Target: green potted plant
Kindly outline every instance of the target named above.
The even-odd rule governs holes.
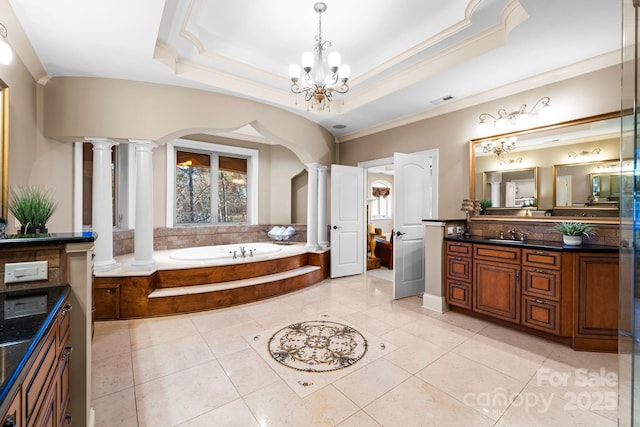
[[[563,242],[568,245],[582,245],[582,236],[591,237],[597,234],[594,227],[590,224],[579,222],[563,222],[556,223],[555,229],[563,234]]]
[[[492,207],[492,201],[489,199],[484,199],[480,201],[480,213],[482,214],[486,214],[486,209]]]
[[[20,234],[24,234],[47,233],[46,224],[57,208],[57,204],[53,199],[51,191],[34,186],[29,187],[18,187],[10,190],[8,207],[10,211],[21,224]]]

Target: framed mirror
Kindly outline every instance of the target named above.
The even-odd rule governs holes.
[[[620,165],[620,132],[622,127],[620,111],[604,114],[552,125],[476,139],[470,141],[470,198],[483,200],[492,199],[492,191],[490,181],[498,179],[499,173],[511,180],[522,179],[516,175],[525,171],[535,176],[534,207],[522,204],[511,208],[502,207],[506,194],[499,193],[501,209],[490,208],[490,215],[508,215],[525,216],[525,208],[535,216],[582,216],[610,218],[617,215],[617,205],[614,194],[603,193],[626,183],[616,181],[614,164]],[[571,201],[568,196],[569,180],[571,180]],[[593,196],[594,186],[601,195]],[[499,198],[494,193],[493,198]]]
[[[9,186],[8,182],[9,148],[9,87],[0,79],[0,167],[0,217],[8,219],[8,192]]]

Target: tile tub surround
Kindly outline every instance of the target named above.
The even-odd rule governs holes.
[[[303,290],[268,300],[220,310],[159,318],[97,323],[94,344],[94,370],[96,427],[107,426],[303,426],[414,426],[425,425],[510,427],[551,425],[616,426],[617,354],[578,353],[561,345],[454,312],[440,314],[423,309],[419,297],[391,301],[392,283],[370,274],[325,281]],[[299,320],[323,319],[323,314],[360,330],[380,356],[331,373],[309,373],[303,382],[319,382],[298,392],[291,387],[297,371],[271,362],[266,343],[272,332]],[[609,407],[582,409],[572,405],[571,398],[581,393],[613,397]],[[591,386],[579,381],[579,373],[607,380]],[[554,381],[559,378],[567,378],[561,385]]]
[[[243,224],[239,225],[226,225],[204,226],[159,227],[154,229],[154,250],[180,249],[188,247],[246,243],[247,242],[266,242],[271,241],[265,232],[277,225],[286,227],[290,225],[295,228],[296,234],[289,240],[294,243],[306,242],[306,224],[262,224],[256,225]],[[114,256],[133,253],[135,234],[134,230],[115,230],[113,236]]]

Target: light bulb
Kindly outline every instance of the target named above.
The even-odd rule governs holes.
[[[12,56],[13,56],[11,47],[9,45],[5,40],[0,40],[0,64],[5,65],[9,64],[12,60]]]
[[[303,53],[301,59],[301,63],[303,68],[313,68],[314,62],[314,56],[312,52],[307,51]]]
[[[296,64],[291,64],[289,67],[289,76],[292,80],[294,79],[298,80],[300,76],[300,66]]]

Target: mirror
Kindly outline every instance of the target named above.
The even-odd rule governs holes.
[[[470,144],[470,198],[499,200],[499,210],[493,202],[489,215],[534,215],[608,217],[617,216],[616,192],[628,182],[616,175],[620,175],[620,139],[621,121],[619,111],[553,125],[472,140]],[[507,209],[506,203],[507,191],[491,181],[498,181],[500,176],[503,182],[513,181],[521,179],[533,180],[533,207],[524,205],[527,195],[518,198],[521,203]],[[527,192],[532,193],[530,187],[525,187]],[[520,181],[514,184],[519,189]]]
[[[9,138],[9,87],[0,79],[0,167],[0,189],[1,193],[0,198],[0,217],[7,219],[8,217],[8,172]]]
[[[536,207],[537,195],[538,168],[526,168],[528,169],[501,170],[483,172],[483,183],[482,200],[491,200],[491,206],[493,209],[498,208],[509,208]]]

